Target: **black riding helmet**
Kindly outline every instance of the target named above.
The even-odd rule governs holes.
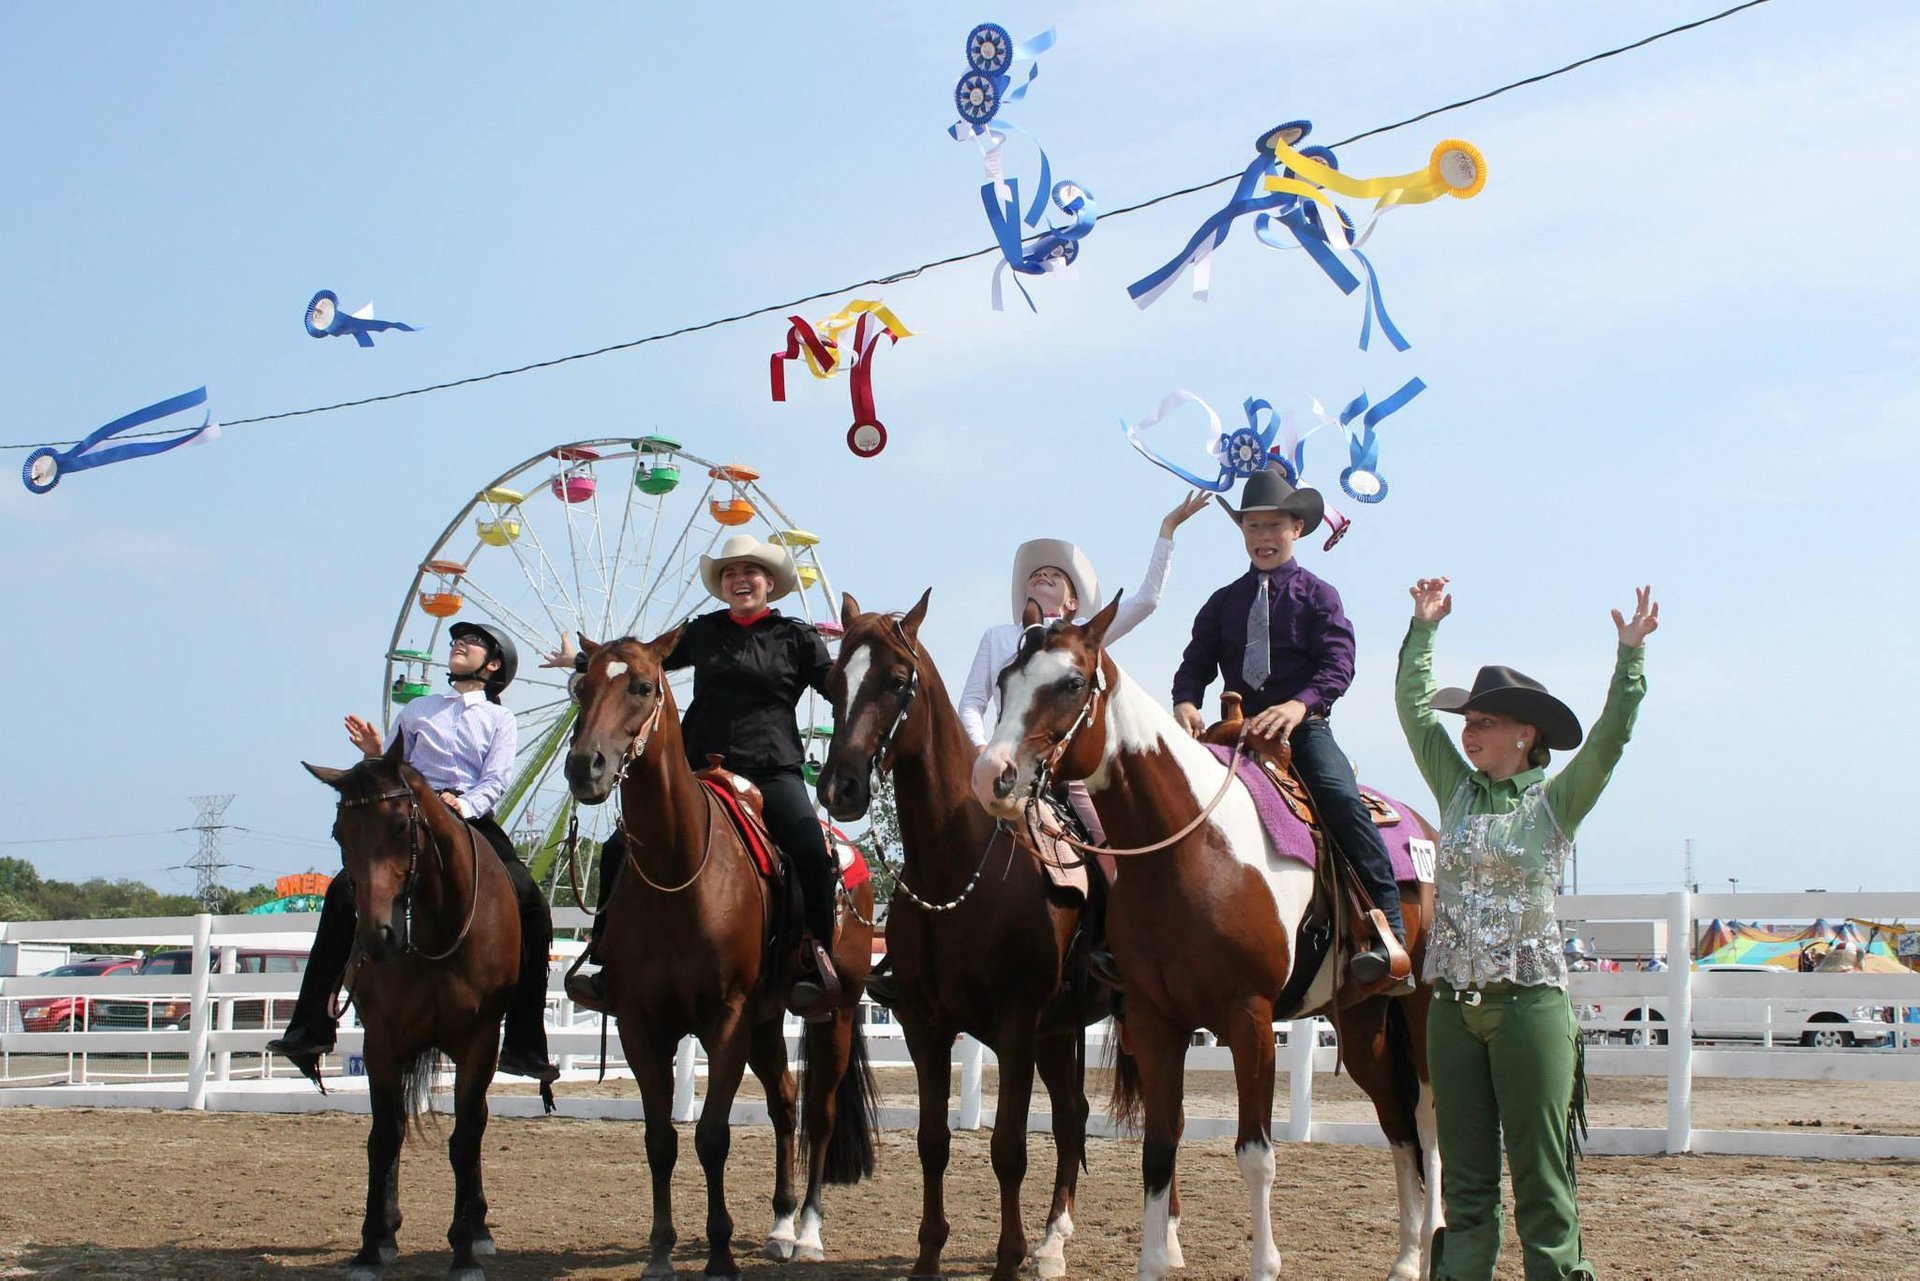
[[[499,703],[501,693],[513,680],[517,671],[517,651],[511,638],[503,629],[492,623],[463,621],[452,625],[449,631],[449,640],[456,640],[466,636],[478,636],[488,644],[489,660],[498,658],[501,666],[486,679],[485,692],[490,702]],[[457,679],[449,672],[449,680]]]

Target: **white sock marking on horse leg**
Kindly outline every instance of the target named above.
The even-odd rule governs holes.
[[[1426,1211],[1424,1216],[1422,1245],[1426,1266],[1423,1276],[1429,1273],[1434,1232],[1445,1225],[1444,1204],[1442,1194],[1442,1165],[1437,1136],[1437,1120],[1431,1083],[1422,1082],[1415,1108],[1415,1120],[1424,1155]]]
[[[1065,1247],[1075,1229],[1069,1212],[1063,1211],[1060,1215],[1047,1224],[1044,1239],[1032,1257],[1038,1274],[1041,1278],[1057,1278],[1066,1276]]]
[[[1420,1162],[1412,1143],[1397,1143],[1392,1146],[1398,1213],[1398,1255],[1388,1275],[1388,1281],[1418,1281],[1422,1275],[1426,1214],[1425,1191],[1422,1187]]]
[[[1179,1215],[1170,1217],[1167,1238],[1168,1265],[1172,1270],[1184,1269],[1186,1265],[1179,1238]]]
[[[822,1219],[818,1211],[810,1205],[801,1210],[795,1254],[796,1259],[806,1261],[820,1261],[825,1257],[822,1239]]]
[[[762,1253],[763,1257],[771,1260],[784,1261],[791,1259],[796,1242],[795,1217],[791,1211],[783,1215],[776,1215],[767,1237]]]
[[[1250,1281],[1276,1281],[1280,1271],[1280,1256],[1273,1239],[1270,1201],[1276,1166],[1271,1144],[1262,1139],[1244,1144],[1236,1154],[1237,1164],[1248,1191],[1251,1215]]]
[[[1167,1247],[1170,1201],[1170,1188],[1147,1195],[1143,1220],[1142,1245],[1136,1274],[1139,1281],[1163,1281],[1169,1266]]]

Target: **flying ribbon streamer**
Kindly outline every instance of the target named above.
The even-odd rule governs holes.
[[[1378,469],[1379,447],[1376,426],[1426,389],[1426,384],[1417,377],[1409,380],[1390,396],[1372,405],[1364,390],[1343,408],[1337,418],[1330,418],[1319,401],[1313,400],[1313,409],[1320,426],[1336,424],[1347,438],[1349,446],[1349,465],[1340,476],[1341,487],[1352,499],[1372,505],[1383,500],[1388,492],[1387,482]]]
[[[1488,173],[1484,156],[1471,142],[1447,138],[1434,146],[1426,169],[1392,177],[1362,179],[1351,177],[1312,155],[1295,150],[1286,138],[1274,137],[1268,142],[1278,160],[1290,174],[1266,178],[1263,185],[1270,192],[1289,193],[1336,208],[1327,191],[1356,198],[1376,198],[1375,209],[1364,230],[1357,233],[1354,244],[1364,244],[1381,216],[1392,209],[1431,201],[1445,195],[1468,200],[1483,191]]]
[[[872,387],[872,361],[884,336],[891,344],[913,335],[889,308],[879,301],[855,299],[842,309],[816,324],[799,315],[790,316],[785,347],[770,357],[771,399],[783,402],[786,398],[784,363],[803,357],[815,379],[828,379],[848,369],[853,421],[846,438],[849,449],[862,458],[874,457],[886,447],[887,432],[877,415]]]
[[[1230,432],[1223,429],[1218,413],[1202,398],[1187,390],[1176,390],[1168,394],[1147,416],[1129,427],[1122,419],[1122,427],[1130,444],[1147,459],[1195,487],[1215,493],[1226,493],[1239,482],[1265,467],[1282,420],[1266,401],[1249,398],[1244,404],[1248,426]],[[1148,446],[1142,434],[1188,404],[1196,406],[1207,416],[1206,451],[1219,468],[1216,477],[1207,480]],[[1262,412],[1267,416],[1264,427],[1261,421]]]
[[[205,403],[207,396],[205,386],[130,413],[103,426],[66,451],[44,446],[30,453],[23,464],[22,477],[28,490],[38,495],[51,491],[66,473],[85,470],[165,452],[185,445],[211,442],[219,436],[219,426],[206,419],[199,427],[167,440],[154,439],[110,444],[106,443],[119,434]]]
[[[992,306],[997,312],[1004,309],[1002,279],[1009,267],[1015,274],[1014,283],[1032,311],[1038,310],[1018,276],[1054,273],[1071,280],[1081,241],[1094,228],[1098,210],[1090,192],[1069,180],[1056,184],[1051,193],[1052,203],[1071,220],[1063,225],[1050,224],[1047,230],[1029,244],[1023,243],[1018,212],[1018,179],[1008,179],[1004,205],[996,196],[994,184],[982,185],[981,197],[1004,260],[995,265],[992,283]]]
[[[372,333],[390,330],[417,332],[417,327],[403,322],[374,319],[371,302],[351,313],[340,308],[337,295],[332,291],[323,289],[314,296],[307,306],[304,316],[306,331],[314,338],[352,336],[360,347],[373,347]]]

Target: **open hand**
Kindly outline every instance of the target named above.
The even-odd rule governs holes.
[[[1618,632],[1619,644],[1630,647],[1639,647],[1643,645],[1647,636],[1656,631],[1659,623],[1659,605],[1651,599],[1651,586],[1643,586],[1636,589],[1636,605],[1631,619],[1624,618],[1618,608],[1610,611]]]
[[[1206,728],[1205,722],[1198,708],[1192,703],[1183,701],[1174,705],[1174,714],[1181,727],[1196,739],[1201,737]]]
[[[370,722],[350,713],[345,717],[344,722],[350,741],[367,757],[376,757],[382,754],[383,747],[380,732]]]
[[[570,632],[563,632],[559,649],[547,653],[540,664],[541,668],[557,668],[572,670],[575,665],[575,659],[578,649]]]
[[[1164,517],[1160,525],[1159,536],[1164,539],[1172,539],[1175,530],[1182,524],[1205,507],[1211,496],[1207,491],[1196,490],[1191,493]]]
[[[1307,711],[1305,704],[1297,699],[1292,699],[1262,710],[1249,720],[1246,733],[1250,739],[1264,739],[1277,742],[1287,740],[1293,731],[1305,718]]]
[[[1450,581],[1447,577],[1421,578],[1410,590],[1414,605],[1414,618],[1420,621],[1437,623],[1451,612],[1451,595],[1445,590]]]

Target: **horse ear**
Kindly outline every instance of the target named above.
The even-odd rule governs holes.
[[[338,790],[349,771],[333,767],[316,765],[303,761],[302,766],[319,781]]]
[[[1038,625],[1043,619],[1041,608],[1035,599],[1029,597],[1026,601],[1022,617],[1022,628],[1028,628]]]
[[[591,640],[582,632],[577,632],[576,636],[579,643],[579,648],[581,652],[589,657],[602,647],[601,643]]]
[[[855,597],[849,592],[844,592],[842,596],[841,613],[841,621],[843,628],[850,630],[862,611]]]
[[[658,658],[663,660],[672,654],[679,642],[685,630],[686,624],[682,623],[651,641],[646,643],[646,647]]]
[[[393,741],[384,754],[384,762],[390,766],[397,768],[403,764],[405,759],[404,742],[404,735],[396,734]]]
[[[918,631],[926,616],[932,589],[928,587],[917,602],[902,619],[901,626],[905,634],[916,640]]]
[[[1087,644],[1097,650],[1101,648],[1106,634],[1116,617],[1123,593],[1117,592],[1115,597],[1086,624],[1086,636]]]

